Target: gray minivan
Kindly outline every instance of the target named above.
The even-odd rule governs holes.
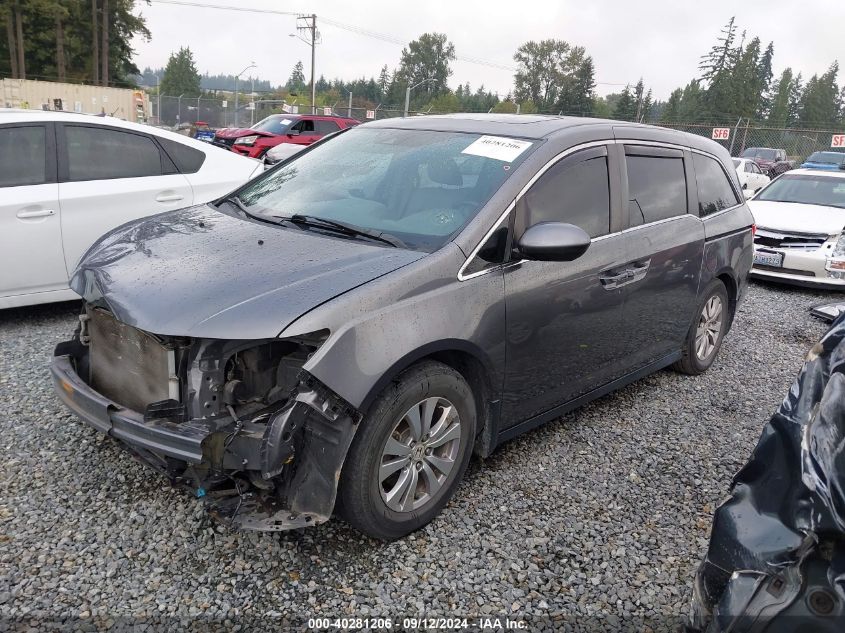
[[[336,511],[361,531],[378,538],[395,539],[430,522],[451,498],[473,452],[486,457],[500,443],[667,365],[689,374],[704,372],[713,362],[744,293],[752,259],[752,221],[727,152],[713,141],[676,131],[613,121],[564,117],[466,114],[385,120],[361,125],[310,147],[218,201],[129,223],[102,237],[81,260],[70,285],[85,301],[77,333],[56,348],[51,368],[58,395],[85,423],[120,440],[146,463],[206,500],[213,516],[237,527],[268,530],[297,528],[325,521]]]

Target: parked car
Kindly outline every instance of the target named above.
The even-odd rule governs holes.
[[[843,591],[843,564],[845,560],[845,470],[843,439],[845,435],[845,395],[843,391],[843,359],[845,355],[845,317],[841,317],[810,351],[798,377],[767,424],[749,460],[733,478],[729,497],[716,509],[707,554],[695,577],[691,630],[713,633],[777,633],[794,632],[839,633],[845,629],[845,595]]]
[[[821,151],[813,152],[800,167],[805,169],[836,170],[845,170],[845,152]]]
[[[337,505],[350,524],[367,534],[387,540],[400,537],[430,522],[452,497],[473,451],[485,457],[499,444],[650,373],[670,365],[691,375],[711,367],[744,293],[752,258],[752,217],[741,195],[729,154],[714,141],[672,130],[596,119],[474,114],[384,120],[351,129],[261,176],[220,201],[132,223],[104,236],[80,263],[71,285],[86,300],[78,332],[56,348],[51,368],[58,396],[87,424],[122,441],[142,459],[205,499],[214,517],[245,529],[284,530],[327,521]]]
[[[282,143],[271,148],[266,152],[263,159],[266,168],[268,168],[273,166],[284,160],[286,160],[296,154],[305,149],[306,145],[299,145],[288,143]]]
[[[803,285],[842,288],[845,284],[845,183],[845,172],[798,169],[780,176],[748,202],[756,221],[755,251],[752,275],[772,281]]]
[[[752,147],[743,151],[740,157],[754,160],[765,174],[771,178],[794,168],[793,162],[787,158],[786,150],[782,149]]]
[[[250,128],[223,128],[215,133],[214,144],[237,153],[254,158],[261,159],[269,149],[280,144],[285,143],[307,146],[324,136],[359,124],[358,120],[342,117],[330,116],[277,114],[267,117]]]
[[[743,193],[746,199],[751,197],[771,181],[769,177],[762,172],[760,168],[754,160],[734,158],[733,161]]]
[[[263,170],[260,164],[170,131],[109,118],[59,112],[1,109],[0,120],[0,233],[3,237],[2,255],[4,264],[0,273],[0,308],[5,308],[79,298],[68,286],[68,279],[79,258],[100,235],[130,220],[219,198]]]

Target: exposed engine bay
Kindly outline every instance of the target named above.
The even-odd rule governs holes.
[[[327,331],[293,339],[231,341],[158,336],[119,322],[105,309],[88,304],[80,318],[80,325],[73,339],[59,345],[54,355],[65,358],[76,375],[54,376],[66,394],[65,401],[94,427],[119,439],[135,456],[203,500],[213,517],[231,526],[260,530],[281,530],[307,526],[327,520],[332,514],[341,467],[361,414],[301,368],[327,337]]]

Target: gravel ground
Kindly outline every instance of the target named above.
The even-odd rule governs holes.
[[[716,363],[708,373],[694,379],[665,370],[505,445],[483,464],[475,459],[458,494],[434,523],[399,542],[386,544],[366,539],[338,520],[303,531],[278,534],[234,533],[212,523],[198,502],[132,460],[115,442],[80,424],[54,397],[47,370],[52,347],[72,331],[77,304],[0,311],[0,389],[4,413],[0,419],[3,455],[0,484],[0,627],[20,617],[35,630],[50,630],[58,620],[92,630],[123,622],[146,623],[135,631],[240,625],[245,629],[284,628],[286,616],[300,627],[308,617],[498,616],[534,617],[533,626],[552,621],[586,630],[615,629],[639,616],[655,629],[667,629],[688,610],[692,578],[706,548],[713,511],[757,440],[761,427],[785,395],[807,351],[826,329],[806,308],[834,295],[754,284]]]

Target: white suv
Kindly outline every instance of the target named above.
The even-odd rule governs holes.
[[[805,285],[832,287],[845,287],[845,177],[845,171],[826,171],[806,169],[796,169],[781,175],[748,202],[756,221],[755,254],[751,275],[775,281]]]
[[[171,132],[110,118],[58,112],[0,109],[0,302],[0,308],[5,308],[78,298],[68,287],[69,274],[80,257],[99,236],[129,220],[217,199],[264,170],[259,162]]]

